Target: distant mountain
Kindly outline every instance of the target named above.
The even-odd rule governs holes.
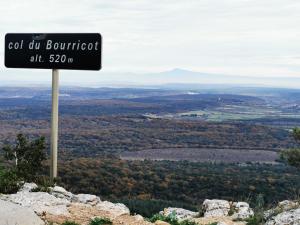
[[[104,73],[101,75],[101,79],[105,80],[106,84],[117,84],[117,86],[130,86],[134,85],[138,86],[145,85],[143,86],[156,85],[166,85],[175,84],[179,86],[182,85],[220,85],[224,85],[238,87],[236,86],[243,87],[279,87],[300,88],[300,77],[276,77],[254,76],[256,77],[248,76],[231,75],[225,74],[209,73],[193,71],[177,68],[170,70],[156,73],[143,73],[139,74],[129,73]]]
[[[271,77],[259,76],[259,77],[231,75],[210,73],[196,72],[177,68],[171,70],[158,73],[146,74],[143,75],[144,79],[150,82],[160,82],[166,84],[186,84],[195,85],[199,84],[224,85],[240,86],[257,87],[287,87],[300,88],[300,77]]]
[[[300,88],[300,77],[283,77],[247,76],[201,72],[193,71],[178,68],[156,73],[141,73],[119,72],[105,72],[105,70],[98,72],[90,73],[83,71],[78,72],[70,71],[64,72],[60,80],[62,85],[69,86],[94,87],[130,87],[134,88],[145,87],[157,88],[158,85],[170,86],[171,85],[179,87],[184,86],[188,89],[193,86],[205,85],[205,87],[218,85],[220,88],[237,87],[269,87],[292,88]],[[51,77],[42,72],[35,74],[27,72],[26,76],[21,73],[15,74],[14,79],[9,81],[2,79],[1,86],[37,86],[39,87],[51,85]]]

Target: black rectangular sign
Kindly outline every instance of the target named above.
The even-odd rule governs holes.
[[[85,70],[101,70],[101,61],[102,39],[100,33],[8,33],[5,37],[5,66],[9,68],[28,68],[51,69],[62,69]]]

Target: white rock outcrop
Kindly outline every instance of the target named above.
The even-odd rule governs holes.
[[[133,216],[134,217],[136,221],[144,221],[144,217],[138,214]]]
[[[300,223],[300,205],[298,201],[294,201],[286,200],[278,203],[278,204],[275,208],[265,211],[264,214],[265,219],[267,220],[266,225],[283,225],[281,224],[288,225],[299,225]]]
[[[54,186],[56,187],[50,188],[50,194],[58,198],[64,198],[71,201],[74,197],[74,195],[70,192],[66,191],[63,187],[58,186]]]
[[[124,204],[120,203],[114,203],[106,201],[100,201],[96,206],[99,210],[108,211],[115,215],[115,216],[128,215],[130,214],[130,211]]]
[[[265,223],[265,225],[299,225],[300,223],[300,208],[296,208],[298,209],[294,209],[286,211],[285,211],[274,216]]]
[[[299,208],[300,206],[299,202],[297,201],[284,200],[284,201],[279,202],[277,208],[281,209],[279,210],[284,210],[284,211],[292,209]]]
[[[30,208],[38,214],[41,215],[44,213],[49,213],[55,215],[60,215],[62,214],[67,215],[68,213],[67,206],[71,202],[66,199],[57,198],[54,196],[44,192],[32,192],[22,191],[15,194],[8,195],[4,195],[0,197],[1,199],[15,203],[25,207]]]
[[[22,187],[20,188],[19,192],[30,192],[35,189],[38,188],[38,187],[39,186],[34,183],[24,183]]]
[[[230,210],[230,204],[228,201],[224,200],[213,199],[213,200],[206,199],[203,203],[204,217],[214,217],[227,216]]]
[[[78,195],[74,195],[72,199],[73,202],[77,202],[80,203],[93,205],[93,206],[99,203],[100,202],[100,198],[98,196],[89,194],[76,194]]]
[[[244,220],[248,218],[249,218],[254,215],[254,211],[250,208],[249,204],[245,202],[234,202],[232,206],[234,211],[234,214],[232,215],[233,219],[238,220]]]
[[[110,219],[114,219],[120,216],[124,219],[127,219],[131,221],[140,221],[140,224],[148,224],[141,215],[137,215],[134,217],[130,217],[130,211],[124,204],[105,201],[101,201],[98,196],[89,194],[79,194],[75,195],[61,187],[57,186],[49,188],[49,193],[45,192],[33,192],[32,190],[38,187],[33,183],[25,183],[18,193],[6,195],[0,195],[0,199],[8,205],[12,205],[16,207],[20,207],[33,213],[28,213],[28,217],[32,215],[38,218],[40,217],[44,219],[56,220],[61,222],[61,218],[67,220],[71,218],[76,214],[76,218],[84,221],[84,217],[89,216],[91,218],[97,214],[110,216]],[[41,225],[45,223],[30,222],[30,220],[23,220],[27,223],[6,223],[8,217],[2,217],[6,220],[1,220],[2,214],[13,215],[17,217],[14,211],[7,213],[8,207],[3,207],[0,203],[0,225],[2,225],[1,221],[4,221],[3,225],[16,225],[14,224],[23,225]],[[13,222],[19,220],[12,220]],[[78,215],[76,211],[76,210],[78,210]],[[20,215],[24,215],[20,213]]]
[[[19,205],[6,201],[0,200],[0,225],[42,225],[46,224],[34,213],[34,211],[26,207],[23,207]]]
[[[195,212],[181,208],[176,208],[168,207],[170,208],[166,208],[162,211],[159,213],[165,216],[168,216],[174,213],[176,218],[180,221],[184,220],[188,220],[196,217],[200,214],[197,212]]]

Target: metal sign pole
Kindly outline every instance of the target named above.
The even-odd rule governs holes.
[[[50,172],[50,176],[51,180],[52,180],[57,177],[57,159],[58,139],[58,106],[59,86],[59,70],[57,69],[53,69],[52,72],[52,104],[51,125],[51,159]]]

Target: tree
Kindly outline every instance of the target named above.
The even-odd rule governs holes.
[[[15,146],[8,145],[3,147],[3,151],[5,152],[5,159],[14,161],[14,166],[18,175],[26,181],[33,181],[36,177],[38,172],[41,171],[42,165],[42,161],[46,159],[46,152],[45,137],[40,137],[30,142],[23,134],[18,134],[17,137]]]
[[[289,149],[282,152],[281,154],[281,158],[288,163],[288,164],[297,168],[300,168],[300,148],[292,148],[294,149]],[[294,139],[298,142],[300,142],[300,128],[294,128],[293,131],[293,135]]]

